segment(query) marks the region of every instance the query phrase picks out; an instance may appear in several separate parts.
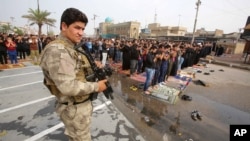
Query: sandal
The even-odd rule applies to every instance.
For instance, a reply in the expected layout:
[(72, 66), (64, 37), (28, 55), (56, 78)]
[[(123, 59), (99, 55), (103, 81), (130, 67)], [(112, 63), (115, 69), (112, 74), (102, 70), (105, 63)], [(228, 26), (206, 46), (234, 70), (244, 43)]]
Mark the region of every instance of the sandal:
[(197, 114), (194, 110), (192, 113), (191, 111), (191, 117), (195, 122), (198, 118), (197, 119)]
[(137, 89), (137, 87), (133, 85), (130, 87), (131, 90), (136, 91)]
[(197, 73), (202, 73), (202, 71), (200, 70), (198, 70)]
[(197, 119), (202, 120), (202, 115), (199, 111), (195, 110), (196, 111), (192, 111), (196, 113), (197, 117)]
[(202, 120), (202, 116), (200, 112), (196, 110), (195, 110), (191, 112), (191, 117), (195, 122), (197, 119)]
[(224, 70), (222, 69), (218, 70), (224, 72)]
[(181, 99), (188, 101), (192, 101), (192, 97), (187, 95), (182, 95)]

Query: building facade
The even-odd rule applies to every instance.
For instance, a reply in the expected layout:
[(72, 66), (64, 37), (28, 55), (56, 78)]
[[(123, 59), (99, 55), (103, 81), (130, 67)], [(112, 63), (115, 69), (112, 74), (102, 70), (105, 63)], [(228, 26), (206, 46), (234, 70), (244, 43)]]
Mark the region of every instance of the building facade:
[(105, 20), (105, 22), (99, 23), (99, 29), (96, 30), (98, 31), (97, 33), (98, 35), (104, 38), (127, 38), (125, 39), (131, 38), (138, 39), (139, 37), (140, 26), (140, 22), (132, 21), (120, 23), (114, 24), (112, 19), (108, 17)]
[(152, 39), (156, 38), (157, 39), (162, 38), (162, 39), (166, 38), (166, 39), (170, 37), (176, 37), (185, 36), (186, 31), (187, 33), (187, 29), (186, 27), (174, 26), (173, 27), (169, 26), (162, 26), (158, 23), (152, 23), (148, 25), (148, 28), (142, 29), (140, 34), (140, 38), (145, 39), (149, 39), (153, 38)]

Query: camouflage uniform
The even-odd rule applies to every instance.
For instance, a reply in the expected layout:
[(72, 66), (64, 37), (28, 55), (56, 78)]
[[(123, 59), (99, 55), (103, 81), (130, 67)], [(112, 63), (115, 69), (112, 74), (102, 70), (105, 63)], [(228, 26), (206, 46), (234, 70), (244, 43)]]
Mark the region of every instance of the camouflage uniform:
[(90, 129), (90, 125), (91, 117), (93, 109), (92, 103), (89, 99), (89, 94), (98, 91), (98, 84), (95, 82), (87, 82), (85, 78), (88, 74), (92, 72), (90, 65), (86, 57), (80, 54), (74, 50), (74, 44), (66, 38), (61, 35), (57, 39), (46, 46), (41, 56), (40, 65), (43, 71), (44, 77), (44, 83), (52, 94), (56, 96), (58, 102), (56, 106), (56, 111), (65, 126), (65, 134), (69, 136), (70, 140), (77, 141), (87, 141), (91, 140)]

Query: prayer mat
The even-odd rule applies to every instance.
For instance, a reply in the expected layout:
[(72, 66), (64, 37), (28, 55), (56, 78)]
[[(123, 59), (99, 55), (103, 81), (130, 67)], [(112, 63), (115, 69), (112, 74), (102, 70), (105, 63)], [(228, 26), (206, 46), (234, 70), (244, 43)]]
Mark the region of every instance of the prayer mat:
[(179, 94), (180, 94), (180, 90), (176, 89), (175, 88), (164, 85), (160, 85), (157, 89), (152, 90), (151, 93), (152, 97), (158, 98), (162, 100), (168, 102), (166, 103), (175, 104), (177, 102)]

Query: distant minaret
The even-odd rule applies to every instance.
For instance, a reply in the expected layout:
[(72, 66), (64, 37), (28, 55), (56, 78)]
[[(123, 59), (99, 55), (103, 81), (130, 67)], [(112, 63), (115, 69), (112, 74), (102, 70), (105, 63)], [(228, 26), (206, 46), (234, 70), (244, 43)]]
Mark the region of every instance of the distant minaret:
[(157, 14), (155, 9), (154, 21), (154, 23), (157, 23)]

